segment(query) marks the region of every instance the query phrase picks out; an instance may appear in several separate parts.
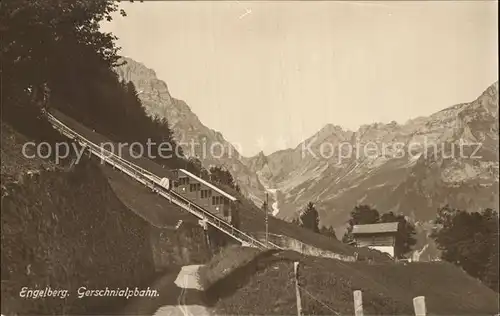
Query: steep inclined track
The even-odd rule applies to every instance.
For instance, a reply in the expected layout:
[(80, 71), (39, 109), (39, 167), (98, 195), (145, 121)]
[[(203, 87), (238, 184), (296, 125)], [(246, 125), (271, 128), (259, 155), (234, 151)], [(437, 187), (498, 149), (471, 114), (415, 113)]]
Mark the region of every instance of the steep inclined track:
[(89, 150), (91, 154), (95, 156), (104, 162), (128, 175), (140, 183), (148, 187), (166, 199), (202, 220), (246, 246), (256, 247), (260, 249), (275, 248), (281, 248), (273, 244), (266, 245), (266, 244), (226, 222), (185, 197), (173, 191), (169, 191), (160, 185), (161, 177), (119, 156), (103, 147), (96, 144), (66, 125), (52, 114), (47, 113), (48, 121), (58, 130), (64, 135), (78, 143)]

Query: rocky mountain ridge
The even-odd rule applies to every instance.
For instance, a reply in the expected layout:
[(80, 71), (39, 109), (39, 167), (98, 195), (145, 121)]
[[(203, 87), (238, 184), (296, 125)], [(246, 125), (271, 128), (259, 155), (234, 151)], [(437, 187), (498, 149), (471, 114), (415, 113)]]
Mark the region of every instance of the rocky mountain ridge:
[[(221, 133), (206, 127), (184, 102), (171, 96), (165, 83), (157, 78), (155, 73), (142, 64), (126, 58), (127, 64), (118, 68), (117, 72), (122, 79), (133, 82), (148, 113), (153, 116), (165, 117), (174, 130), (176, 138), (188, 154), (200, 157), (205, 166), (224, 165), (232, 172), (243, 192), (258, 205), (263, 201), (266, 191), (271, 193), (273, 212), (279, 217), (290, 219), (310, 200), (316, 203), (324, 224), (342, 228), (352, 207), (361, 203), (371, 204), (382, 212), (391, 211), (402, 212), (421, 222), (428, 221), (434, 217), (437, 208), (445, 204), (475, 210), (493, 206), (497, 199), (498, 179), (498, 81), (488, 88), (474, 101), (451, 106), (429, 116), (412, 119), (403, 124), (394, 122), (363, 125), (356, 131), (346, 130), (339, 126), (329, 124), (294, 148), (282, 150), (266, 156), (262, 152), (253, 157), (242, 157), (232, 145), (224, 139)], [(224, 155), (203, 155), (202, 148), (188, 146), (192, 140), (209, 145), (217, 142), (224, 145)]]
[(221, 133), (205, 126), (185, 102), (172, 97), (165, 82), (158, 79), (155, 72), (144, 65), (129, 58), (122, 58), (127, 63), (116, 68), (116, 72), (121, 80), (134, 83), (140, 99), (148, 114), (153, 117), (166, 118), (174, 133), (175, 138), (188, 156), (198, 157), (206, 169), (213, 165), (226, 167), (235, 177), (244, 194), (256, 203), (262, 203), (265, 194), (265, 190), (255, 172), (250, 170), (235, 147), (225, 139)]
[[(360, 203), (371, 204), (383, 212), (388, 211), (404, 212), (418, 220), (432, 220), (437, 208), (445, 204), (475, 210), (494, 206), (498, 187), (498, 82), (491, 86), (477, 99), (472, 102), (452, 106), (429, 116), (411, 120), (402, 125), (396, 123), (363, 125), (355, 132), (344, 131), (328, 125), (292, 150), (278, 152), (265, 157), (267, 164), (256, 170), (270, 185), (283, 193), (285, 197), (279, 202), (280, 216), (289, 218), (295, 216), (295, 211), (310, 201), (317, 202), (324, 221), (337, 227), (342, 226), (353, 206)], [(251, 158), (247, 163), (252, 169), (254, 165)]]

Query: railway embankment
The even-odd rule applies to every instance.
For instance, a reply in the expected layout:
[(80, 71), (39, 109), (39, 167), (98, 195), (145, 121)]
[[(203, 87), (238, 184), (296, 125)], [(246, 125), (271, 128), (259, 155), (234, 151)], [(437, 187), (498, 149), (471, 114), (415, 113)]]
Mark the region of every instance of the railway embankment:
[(105, 165), (101, 165), (101, 169), (107, 178), (112, 189), (125, 206), (135, 214), (148, 222), (151, 227), (149, 237), (151, 249), (152, 248), (156, 271), (162, 271), (173, 265), (178, 266), (203, 263), (209, 260), (215, 249), (208, 243), (203, 229), (198, 223), (198, 219), (189, 213), (172, 204), (166, 199), (156, 194), (133, 179), (117, 170)]

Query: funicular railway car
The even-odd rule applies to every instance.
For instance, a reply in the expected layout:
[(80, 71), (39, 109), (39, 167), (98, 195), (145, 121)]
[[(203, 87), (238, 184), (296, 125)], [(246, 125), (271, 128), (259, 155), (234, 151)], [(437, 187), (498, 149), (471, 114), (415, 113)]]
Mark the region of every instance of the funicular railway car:
[(171, 177), (166, 177), (160, 178), (159, 182), (158, 183), (158, 178), (146, 174), (145, 176), (153, 185), (152, 190), (153, 188), (153, 192), (157, 192), (160, 187), (162, 188), (160, 189), (165, 189), (168, 191), (170, 191), (172, 187), (172, 183), (174, 183), (175, 182), (174, 177), (170, 176)]
[(236, 227), (239, 227), (239, 200), (231, 195), (205, 180), (183, 169), (174, 170), (174, 177), (177, 181), (173, 181), (173, 185), (171, 189), (176, 192), (189, 199), (198, 205), (209, 211), (216, 216)]

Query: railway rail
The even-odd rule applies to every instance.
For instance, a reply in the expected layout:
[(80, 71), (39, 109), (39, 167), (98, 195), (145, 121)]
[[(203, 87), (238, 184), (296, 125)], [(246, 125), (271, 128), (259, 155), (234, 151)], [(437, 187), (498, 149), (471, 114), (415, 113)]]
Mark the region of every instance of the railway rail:
[(153, 173), (94, 143), (72, 129), (52, 114), (47, 112), (46, 115), (48, 120), (54, 128), (58, 130), (64, 135), (88, 149), (90, 153), (114, 168), (119, 170), (126, 174), (140, 183), (151, 189), (158, 194), (184, 210), (192, 214), (205, 223), (210, 225), (246, 246), (255, 247), (261, 249), (277, 248), (282, 249), (281, 247), (271, 243), (265, 243), (235, 227), (178, 193), (172, 190), (168, 190), (160, 183), (162, 178)]

